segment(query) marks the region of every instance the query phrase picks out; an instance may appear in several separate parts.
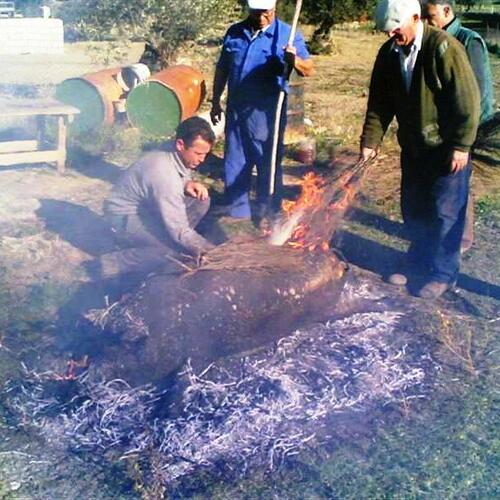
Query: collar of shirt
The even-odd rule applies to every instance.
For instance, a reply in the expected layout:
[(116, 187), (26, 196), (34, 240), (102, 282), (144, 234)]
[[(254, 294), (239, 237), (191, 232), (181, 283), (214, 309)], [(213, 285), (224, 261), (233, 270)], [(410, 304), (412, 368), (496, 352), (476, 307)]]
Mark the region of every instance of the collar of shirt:
[(266, 33), (269, 29), (271, 25), (271, 23), (263, 28), (256, 30), (252, 30), (252, 40), (259, 36), (262, 33)]
[(171, 154), (174, 161), (175, 168), (181, 178), (185, 178), (190, 179), (191, 177), (191, 173), (189, 169), (185, 166), (175, 146), (175, 141), (169, 141), (166, 145), (165, 151), (170, 154)]
[(399, 56), (401, 71), (402, 75), (407, 91), (409, 92), (411, 86), (412, 78), (418, 54), (422, 46), (424, 28), (422, 21), (419, 21), (417, 25), (415, 38), (411, 46), (408, 54), (406, 54), (402, 47), (398, 46), (394, 43), (393, 45), (393, 49)]
[[(417, 24), (415, 38), (410, 49), (410, 53), (416, 49), (417, 52), (421, 50), (423, 38), (424, 31), (424, 27), (423, 23), (420, 19)], [(397, 45), (393, 42), (392, 46), (392, 50), (398, 53), (404, 53), (403, 48)]]
[(442, 28), (453, 36), (456, 37), (461, 29), (461, 21), (456, 17), (454, 17), (454, 18), (450, 23), (446, 25), (446, 26)]
[(253, 41), (255, 39), (262, 33), (268, 37), (273, 37), (276, 27), (277, 19), (275, 18), (272, 23), (263, 28), (258, 30), (254, 30), (248, 23), (245, 23), (244, 30), (249, 39)]

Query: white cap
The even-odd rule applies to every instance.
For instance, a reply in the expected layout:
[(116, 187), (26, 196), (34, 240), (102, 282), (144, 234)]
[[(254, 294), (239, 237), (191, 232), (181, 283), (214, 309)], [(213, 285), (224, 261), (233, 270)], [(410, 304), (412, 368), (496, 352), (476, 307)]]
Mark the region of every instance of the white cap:
[(248, 8), (254, 10), (269, 10), (275, 8), (276, 2), (276, 0), (248, 0), (247, 2), (248, 4)]
[(378, 3), (375, 15), (376, 25), (377, 29), (385, 32), (389, 32), (399, 27), (407, 22), (415, 14), (421, 17), (421, 8), (418, 0), (382, 0)]

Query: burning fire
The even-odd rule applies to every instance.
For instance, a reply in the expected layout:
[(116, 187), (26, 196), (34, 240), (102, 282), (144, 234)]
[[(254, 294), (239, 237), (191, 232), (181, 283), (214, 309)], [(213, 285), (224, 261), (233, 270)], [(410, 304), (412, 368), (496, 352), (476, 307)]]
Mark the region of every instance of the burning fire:
[(346, 172), (332, 182), (328, 182), (321, 177), (311, 172), (305, 175), (301, 182), (301, 194), (296, 201), (285, 200), (282, 206), (284, 214), (284, 220), (275, 228), (271, 237), (271, 243), (277, 245), (286, 244), (293, 248), (306, 250), (311, 252), (316, 251), (328, 252), (329, 248), (329, 243), (343, 214), (353, 200), (359, 184), (359, 167), (357, 164), (353, 169)]
[(88, 369), (90, 365), (89, 357), (86, 355), (80, 360), (76, 360), (70, 359), (67, 363), (67, 368), (65, 374), (59, 374), (55, 373), (51, 375), (51, 380), (64, 381), (72, 381), (77, 380), (80, 374), (84, 371)]
[(301, 194), (297, 201), (285, 200), (282, 205), (283, 210), (288, 217), (295, 211), (302, 208), (317, 206), (321, 205), (323, 191), (326, 181), (321, 177), (312, 172), (308, 172), (303, 178), (300, 184), (301, 188)]

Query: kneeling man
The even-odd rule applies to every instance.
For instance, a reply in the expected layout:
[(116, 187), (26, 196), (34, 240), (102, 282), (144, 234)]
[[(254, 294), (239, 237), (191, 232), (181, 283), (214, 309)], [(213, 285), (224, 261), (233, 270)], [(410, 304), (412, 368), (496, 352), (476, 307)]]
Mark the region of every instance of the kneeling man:
[(101, 272), (103, 277), (130, 272), (147, 273), (168, 262), (168, 255), (187, 254), (197, 258), (214, 246), (194, 229), (207, 212), (211, 203), (207, 188), (202, 184), (193, 180), (191, 174), (205, 159), (215, 141), (215, 136), (209, 124), (200, 117), (191, 117), (178, 126), (175, 139), (167, 144), (165, 148), (147, 153), (136, 162), (121, 176), (104, 205), (104, 211), (114, 233), (116, 241), (123, 250), (101, 256)]

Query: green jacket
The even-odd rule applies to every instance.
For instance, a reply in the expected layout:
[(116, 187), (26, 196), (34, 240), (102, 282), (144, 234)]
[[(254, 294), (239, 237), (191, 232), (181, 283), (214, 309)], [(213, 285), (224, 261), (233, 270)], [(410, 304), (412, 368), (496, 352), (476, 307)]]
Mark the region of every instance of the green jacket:
[(480, 123), (483, 123), (493, 116), (494, 112), (494, 98), (492, 76), (487, 46), (482, 37), (476, 32), (467, 28), (463, 27), (459, 19), (455, 17), (452, 22), (445, 27), (446, 31), (460, 41), (464, 46), (479, 86), (481, 98), (481, 106)]
[(409, 93), (405, 89), (400, 67), (399, 56), (393, 49), (393, 39), (388, 40), (380, 49), (372, 73), (367, 111), (361, 139), (362, 146), (375, 148), (380, 144), (387, 129), (395, 115), (398, 122), (398, 139), (402, 149), (417, 156), (423, 149), (432, 149), (442, 145), (451, 149), (469, 151), (475, 139), (479, 120), (480, 100), (478, 85), (462, 45), (444, 31), (424, 25), (422, 47), (417, 57)]

